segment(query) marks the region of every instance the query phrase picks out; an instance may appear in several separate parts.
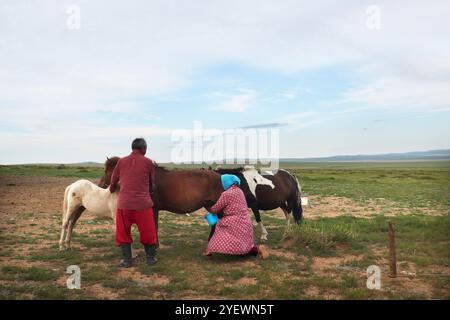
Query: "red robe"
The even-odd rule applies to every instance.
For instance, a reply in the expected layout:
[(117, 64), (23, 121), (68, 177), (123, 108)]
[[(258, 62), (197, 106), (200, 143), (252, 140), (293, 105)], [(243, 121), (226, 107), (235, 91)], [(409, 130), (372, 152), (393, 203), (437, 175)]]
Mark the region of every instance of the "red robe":
[(150, 185), (151, 187), (154, 172), (153, 163), (150, 159), (141, 154), (138, 150), (133, 150), (129, 156), (124, 157), (119, 160), (112, 174), (110, 190), (114, 191), (119, 180), (120, 180), (120, 190), (117, 207), (120, 209), (135, 210), (140, 210), (153, 207), (153, 202), (150, 195)]
[(218, 253), (234, 255), (243, 255), (248, 253), (254, 248), (253, 233), (253, 226), (248, 212), (246, 200), (243, 192), (238, 186), (233, 186), (223, 192), (215, 205), (211, 209), (212, 213), (217, 213), (223, 210), (223, 218), (219, 219), (216, 225), (214, 234), (208, 244), (207, 253)]

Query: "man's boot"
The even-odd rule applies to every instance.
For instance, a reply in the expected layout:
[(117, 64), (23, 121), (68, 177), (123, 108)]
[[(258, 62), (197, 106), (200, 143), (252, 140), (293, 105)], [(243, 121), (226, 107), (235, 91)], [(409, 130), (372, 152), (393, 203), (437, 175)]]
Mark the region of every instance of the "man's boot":
[(122, 244), (121, 246), (123, 255), (123, 259), (120, 262), (120, 266), (126, 268), (127, 268), (131, 267), (132, 263), (132, 253), (131, 244)]
[(146, 263), (149, 265), (153, 265), (157, 262), (156, 255), (156, 246), (154, 245), (145, 245), (146, 259)]

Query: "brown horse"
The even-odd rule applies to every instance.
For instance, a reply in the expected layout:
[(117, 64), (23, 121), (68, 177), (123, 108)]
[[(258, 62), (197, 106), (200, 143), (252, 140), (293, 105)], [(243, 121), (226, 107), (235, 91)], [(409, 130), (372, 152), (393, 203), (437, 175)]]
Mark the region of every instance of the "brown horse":
[[(159, 166), (155, 163), (155, 183), (153, 187), (152, 198), (154, 205), (154, 214), (156, 226), (158, 230), (158, 210), (164, 210), (179, 214), (183, 214), (195, 211), (202, 208), (209, 210), (216, 202), (224, 190), (221, 181), (221, 175), (216, 172), (208, 170), (169, 170), (163, 167)], [(105, 175), (101, 178), (104, 188), (110, 184), (112, 173), (116, 165), (120, 158), (116, 157), (112, 157), (107, 159), (105, 163)]]

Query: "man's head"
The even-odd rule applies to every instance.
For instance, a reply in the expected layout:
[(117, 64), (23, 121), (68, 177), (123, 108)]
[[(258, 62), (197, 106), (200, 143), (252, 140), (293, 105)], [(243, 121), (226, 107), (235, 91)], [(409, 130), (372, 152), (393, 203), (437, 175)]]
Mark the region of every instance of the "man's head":
[(141, 138), (137, 138), (133, 140), (132, 145), (132, 150), (138, 150), (143, 155), (145, 155), (147, 150), (147, 144), (145, 140), (146, 139)]

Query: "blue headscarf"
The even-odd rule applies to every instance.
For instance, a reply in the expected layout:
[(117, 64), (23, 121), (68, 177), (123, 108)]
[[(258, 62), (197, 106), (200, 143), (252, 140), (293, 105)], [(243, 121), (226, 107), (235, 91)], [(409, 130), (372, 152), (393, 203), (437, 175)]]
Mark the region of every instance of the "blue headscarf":
[(224, 174), (221, 176), (221, 180), (224, 190), (228, 190), (232, 185), (240, 185), (240, 180), (236, 175), (228, 174)]

